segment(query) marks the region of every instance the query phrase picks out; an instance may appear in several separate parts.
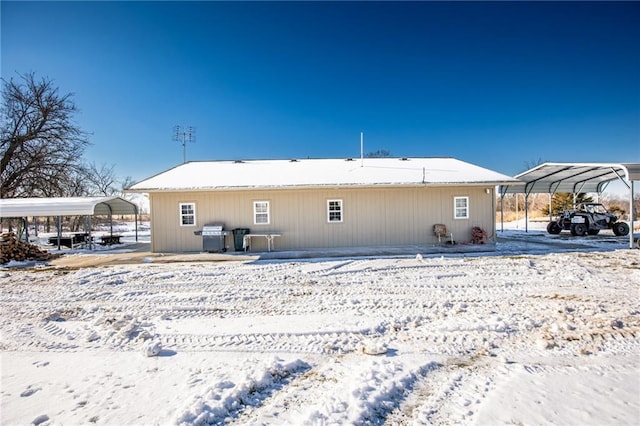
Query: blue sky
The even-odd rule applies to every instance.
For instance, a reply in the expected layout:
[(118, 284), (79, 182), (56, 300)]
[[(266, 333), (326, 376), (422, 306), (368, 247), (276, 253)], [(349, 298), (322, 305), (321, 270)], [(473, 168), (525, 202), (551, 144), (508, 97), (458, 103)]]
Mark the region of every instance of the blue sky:
[(198, 2), (1, 2), (1, 74), (5, 80), (30, 71), (53, 80), (63, 93), (72, 92), (80, 111), (75, 120), (91, 137), (86, 159), (115, 166), (117, 174), (140, 180), (183, 162), (181, 144), (171, 139), (174, 125), (195, 126), (197, 142), (187, 145), (187, 160), (359, 157), (361, 130), (365, 136), (365, 152), (386, 149), (396, 156), (450, 156), (513, 176), (539, 160), (562, 162), (640, 162), (640, 2), (414, 2), (406, 3), (354, 2), (248, 3)]

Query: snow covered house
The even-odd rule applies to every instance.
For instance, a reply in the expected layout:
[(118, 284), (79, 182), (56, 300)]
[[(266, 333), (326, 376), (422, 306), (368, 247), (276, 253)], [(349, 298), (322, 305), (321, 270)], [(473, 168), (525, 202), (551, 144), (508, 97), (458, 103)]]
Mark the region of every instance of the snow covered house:
[[(478, 226), (486, 230), (490, 238), (495, 236), (495, 185), (518, 184), (514, 178), (452, 158), (359, 158), (352, 159), (245, 160), (241, 161), (204, 161), (188, 162), (137, 183), (129, 188), (128, 192), (148, 193), (150, 198), (152, 242), (152, 252), (191, 252), (203, 250), (203, 237), (196, 234), (207, 224), (223, 224), (226, 231), (245, 227), (252, 238), (248, 240), (251, 250), (266, 251), (272, 245), (277, 250), (418, 245), (431, 245), (440, 243), (433, 226), (442, 223), (458, 242), (470, 241), (472, 227)], [(234, 237), (226, 238), (225, 246), (234, 249)]]

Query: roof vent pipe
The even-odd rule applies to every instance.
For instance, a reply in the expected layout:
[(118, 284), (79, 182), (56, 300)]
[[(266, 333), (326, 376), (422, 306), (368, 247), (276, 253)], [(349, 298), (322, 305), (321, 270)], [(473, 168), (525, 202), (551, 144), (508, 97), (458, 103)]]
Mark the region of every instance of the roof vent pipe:
[(363, 132), (361, 132), (360, 144), (361, 162), (361, 167), (365, 166), (364, 165), (364, 147), (363, 136)]

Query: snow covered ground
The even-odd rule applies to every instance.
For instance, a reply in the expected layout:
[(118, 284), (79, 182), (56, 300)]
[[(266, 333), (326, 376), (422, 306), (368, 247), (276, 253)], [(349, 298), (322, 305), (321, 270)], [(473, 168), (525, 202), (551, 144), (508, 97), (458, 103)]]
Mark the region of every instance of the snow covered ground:
[[(84, 268), (34, 267), (0, 269), (1, 424), (311, 424), (484, 424), (640, 425), (640, 251), (625, 249), (626, 240), (607, 237), (585, 240), (534, 234), (528, 238), (519, 230), (508, 230), (493, 253), (442, 255), (176, 263), (156, 263), (150, 259), (139, 264)], [(554, 250), (562, 244), (574, 251)]]

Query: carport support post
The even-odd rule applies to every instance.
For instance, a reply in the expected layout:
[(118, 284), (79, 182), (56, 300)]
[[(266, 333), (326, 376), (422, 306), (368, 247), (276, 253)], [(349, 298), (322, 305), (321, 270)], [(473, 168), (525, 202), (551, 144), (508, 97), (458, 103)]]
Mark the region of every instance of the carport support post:
[(57, 244), (58, 250), (61, 250), (61, 216), (57, 216), (56, 218), (57, 234)]
[(502, 190), (502, 188), (500, 188), (501, 202), (500, 200), (501, 208), (501, 232), (504, 232), (504, 194)]
[(85, 225), (87, 233), (87, 239), (89, 246), (90, 250), (93, 250), (92, 233), (92, 216), (86, 216), (86, 223)]
[(110, 236), (113, 237), (113, 218), (111, 206), (107, 204), (107, 206), (109, 210), (109, 214), (110, 230)]
[(528, 200), (529, 194), (527, 193), (524, 198), (525, 216), (525, 232), (528, 232)]
[(634, 183), (633, 179), (630, 179), (630, 210), (630, 215), (629, 213), (630, 221), (629, 244), (630, 244), (629, 248), (633, 250), (634, 242), (634, 221), (635, 217), (634, 206)]

